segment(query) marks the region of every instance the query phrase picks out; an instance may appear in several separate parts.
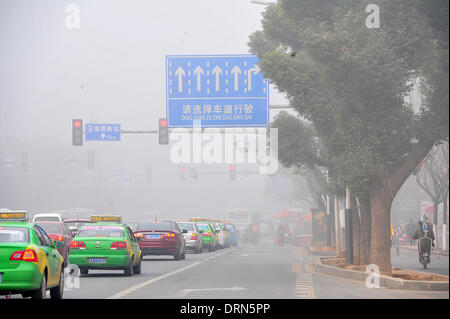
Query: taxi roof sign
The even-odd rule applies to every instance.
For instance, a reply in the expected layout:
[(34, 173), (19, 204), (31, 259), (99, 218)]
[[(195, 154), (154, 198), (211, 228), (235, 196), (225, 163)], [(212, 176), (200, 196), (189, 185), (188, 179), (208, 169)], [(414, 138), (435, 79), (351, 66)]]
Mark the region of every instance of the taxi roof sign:
[(199, 217), (194, 217), (189, 219), (190, 222), (200, 221), (207, 222), (211, 220), (209, 218)]
[(92, 215), (94, 216), (90, 216), (90, 221), (93, 222), (109, 222), (122, 223), (122, 217), (117, 215)]
[(0, 221), (27, 221), (28, 219), (27, 211), (13, 211), (9, 210), (7, 211), (0, 211)]

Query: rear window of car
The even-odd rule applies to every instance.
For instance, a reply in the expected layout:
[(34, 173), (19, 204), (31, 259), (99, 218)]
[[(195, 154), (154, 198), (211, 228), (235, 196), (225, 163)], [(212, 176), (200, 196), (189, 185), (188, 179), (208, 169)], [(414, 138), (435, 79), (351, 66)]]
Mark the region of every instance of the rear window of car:
[(152, 222), (147, 222), (149, 223), (142, 223), (138, 225), (136, 230), (155, 231), (172, 231), (172, 223), (170, 222), (160, 222), (156, 223)]
[(179, 227), (183, 230), (191, 231), (192, 232), (194, 231), (194, 227), (192, 223), (178, 223)]
[(34, 218), (34, 222), (41, 221), (55, 221), (59, 222), (60, 220), (59, 218), (55, 216), (55, 217), (48, 216), (48, 217), (43, 216), (41, 217), (36, 217)]
[(58, 234), (63, 233), (63, 232), (60, 225), (59, 224), (43, 223), (36, 223), (48, 234)]
[(124, 231), (121, 227), (117, 226), (96, 226), (86, 225), (88, 226), (83, 226), (79, 231), (76, 236), (79, 237), (95, 237), (116, 238), (121, 238), (125, 237), (125, 235)]
[(4, 227), (0, 226), (0, 243), (28, 243), (29, 241), (29, 231), (27, 228), (15, 227)]
[(197, 224), (197, 226), (199, 229), (209, 231), (209, 228), (207, 224)]
[(90, 222), (63, 222), (68, 226), (70, 226), (79, 228), (84, 225), (90, 224)]

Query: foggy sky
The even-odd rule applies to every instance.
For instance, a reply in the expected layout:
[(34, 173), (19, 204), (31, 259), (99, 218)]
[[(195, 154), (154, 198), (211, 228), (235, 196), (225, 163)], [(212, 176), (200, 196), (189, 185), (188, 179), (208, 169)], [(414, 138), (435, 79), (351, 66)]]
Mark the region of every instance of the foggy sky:
[[(76, 163), (31, 163), (28, 172), (22, 173), (18, 164), (0, 166), (0, 173), (3, 183), (0, 190), (0, 207), (34, 211), (86, 207), (105, 212), (127, 213), (158, 212), (168, 217), (217, 214), (231, 208), (245, 208), (271, 213), (290, 206), (286, 203), (267, 199), (264, 195), (267, 176), (253, 175), (247, 178), (239, 175), (236, 181), (230, 181), (228, 175), (200, 175), (198, 181), (190, 178), (183, 182), (178, 181), (178, 168), (169, 159), (169, 146), (158, 146), (157, 135), (123, 135), (121, 142), (85, 142), (83, 147), (72, 147), (71, 142), (71, 122), (73, 118), (82, 118), (84, 122), (120, 123), (123, 130), (157, 129), (157, 118), (165, 116), (165, 56), (183, 54), (237, 54), (248, 53), (248, 35), (261, 28), (260, 19), (265, 6), (253, 4), (248, 0), (168, 0), (164, 1), (132, 0), (41, 0), (37, 1), (15, 0), (0, 0), (0, 160), (18, 160), (21, 151), (27, 151), (31, 160), (58, 160), (77, 159)], [(69, 3), (78, 4), (80, 9), (80, 29), (68, 29), (65, 24), (67, 16), (65, 9)], [(188, 170), (195, 166), (199, 171), (227, 171), (228, 165), (187, 165)], [(86, 170), (87, 149), (96, 150), (96, 170)], [(270, 104), (287, 104), (286, 99), (272, 88)], [(152, 182), (145, 181), (146, 167), (152, 167)]]

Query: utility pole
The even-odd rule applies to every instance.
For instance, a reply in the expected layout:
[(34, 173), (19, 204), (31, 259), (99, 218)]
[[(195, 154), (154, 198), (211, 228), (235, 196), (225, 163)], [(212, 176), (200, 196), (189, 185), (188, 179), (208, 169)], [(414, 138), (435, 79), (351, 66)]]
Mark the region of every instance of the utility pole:
[(336, 253), (337, 257), (339, 257), (341, 248), (340, 237), (340, 222), (339, 201), (336, 195), (334, 198), (334, 204), (335, 224), (335, 231)]
[(332, 243), (330, 242), (332, 241), (331, 237), (332, 233), (331, 226), (331, 200), (328, 194), (327, 193), (326, 200), (326, 218), (327, 226), (326, 243), (327, 247), (331, 247)]
[(346, 185), (346, 200), (345, 219), (345, 223), (346, 245), (346, 254), (347, 264), (353, 264), (353, 238), (352, 219), (351, 198), (350, 188)]

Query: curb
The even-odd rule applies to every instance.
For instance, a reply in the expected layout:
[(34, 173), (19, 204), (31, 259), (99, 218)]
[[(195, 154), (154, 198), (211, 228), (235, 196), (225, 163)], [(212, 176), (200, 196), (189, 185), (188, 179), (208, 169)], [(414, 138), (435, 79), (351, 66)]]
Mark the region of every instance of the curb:
[(336, 251), (322, 251), (313, 249), (311, 245), (307, 244), (306, 247), (308, 251), (311, 255), (317, 256), (330, 257), (337, 257)]
[[(380, 281), (380, 287), (391, 289), (417, 290), (422, 291), (449, 291), (449, 281), (424, 281), (406, 280), (399, 278), (394, 278), (383, 275), (379, 275)], [(314, 265), (315, 271), (326, 274), (343, 278), (361, 281), (365, 281), (369, 274), (364, 272), (340, 268), (323, 264), (322, 259), (319, 257), (315, 259)]]

